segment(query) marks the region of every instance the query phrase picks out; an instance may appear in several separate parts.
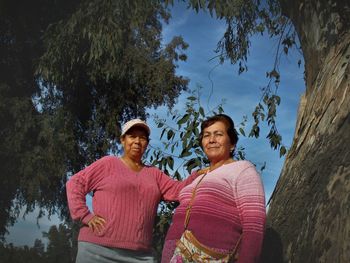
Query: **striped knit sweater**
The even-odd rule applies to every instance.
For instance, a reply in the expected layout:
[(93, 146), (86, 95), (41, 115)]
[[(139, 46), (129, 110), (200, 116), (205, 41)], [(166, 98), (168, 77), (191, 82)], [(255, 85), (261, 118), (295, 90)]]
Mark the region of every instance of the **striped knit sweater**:
[[(229, 251), (234, 248), (241, 233), (243, 233), (241, 242), (238, 250), (239, 256), (239, 263), (247, 263), (258, 262), (262, 246), (266, 215), (264, 191), (261, 179), (254, 166), (249, 161), (237, 161), (232, 163), (224, 165), (207, 174), (199, 185), (197, 189), (192, 208), (188, 227), (194, 234), (199, 241), (208, 246), (216, 249)], [(173, 218), (173, 222), (167, 234), (166, 240), (174, 240), (179, 239), (184, 230), (184, 221), (186, 209), (191, 198), (192, 191), (201, 176), (191, 184), (185, 187), (180, 193), (180, 204), (177, 208)]]
[[(155, 167), (145, 167), (139, 172), (135, 172), (130, 169), (120, 160), (117, 157), (109, 156), (102, 158), (76, 174), (70, 178), (66, 185), (67, 191), (68, 203), (71, 215), (74, 220), (80, 220), (84, 224), (80, 230), (78, 240), (89, 242), (109, 247), (124, 248), (134, 250), (151, 250), (152, 231), (157, 208), (160, 200), (178, 200), (178, 195), (181, 189), (186, 185), (190, 183), (198, 176), (194, 173), (184, 181), (180, 182), (172, 179)], [(104, 230), (100, 233), (94, 233), (88, 228), (87, 224), (94, 214), (101, 216), (107, 221)], [(86, 204), (86, 194), (93, 191), (93, 212), (90, 212)]]

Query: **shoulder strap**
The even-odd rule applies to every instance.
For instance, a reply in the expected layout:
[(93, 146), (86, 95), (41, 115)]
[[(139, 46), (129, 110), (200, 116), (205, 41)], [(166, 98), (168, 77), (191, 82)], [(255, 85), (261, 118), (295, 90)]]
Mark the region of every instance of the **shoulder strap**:
[(241, 233), (237, 242), (234, 248), (230, 254), (232, 258), (233, 257), (236, 255), (236, 254), (240, 243), (243, 235), (243, 233)]
[[(192, 208), (193, 201), (195, 197), (197, 188), (208, 172), (206, 172), (200, 179), (197, 183), (192, 192), (191, 198), (188, 205), (186, 209), (186, 212), (184, 226), (184, 230), (187, 230), (188, 225), (190, 217), (190, 213)], [(237, 242), (234, 248), (230, 254), (231, 256), (235, 256), (235, 253), (236, 255), (240, 243), (243, 235), (243, 233), (241, 233)]]
[(207, 174), (206, 172), (200, 179), (197, 183), (192, 192), (192, 195), (188, 205), (186, 209), (186, 213), (184, 225), (186, 231), (189, 222), (191, 209), (192, 207), (193, 202), (196, 192), (197, 189), (200, 183)]

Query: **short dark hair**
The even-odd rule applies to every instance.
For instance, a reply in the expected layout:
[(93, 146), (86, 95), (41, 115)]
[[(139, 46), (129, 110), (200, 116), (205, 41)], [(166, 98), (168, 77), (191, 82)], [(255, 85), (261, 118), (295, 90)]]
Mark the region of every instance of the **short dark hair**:
[(230, 142), (234, 145), (236, 145), (238, 141), (238, 134), (236, 130), (235, 129), (233, 120), (227, 115), (223, 114), (218, 114), (208, 118), (208, 119), (202, 122), (201, 127), (201, 131), (199, 136), (200, 144), (201, 146), (202, 144), (202, 142), (204, 129), (219, 121), (223, 122), (226, 126), (227, 130), (226, 131), (230, 139)]

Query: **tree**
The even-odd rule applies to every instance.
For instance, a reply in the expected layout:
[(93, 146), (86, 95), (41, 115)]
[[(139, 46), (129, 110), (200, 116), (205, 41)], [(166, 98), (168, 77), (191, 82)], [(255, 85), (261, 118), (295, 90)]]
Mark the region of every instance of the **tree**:
[(168, 45), (161, 44), (161, 21), (168, 21), (169, 15), (166, 9), (156, 1), (76, 1), (72, 4), (67, 1), (47, 1), (43, 0), (15, 2), (4, 0), (0, 2), (0, 55), (0, 107), (1, 135), (0, 144), (1, 176), (0, 185), (3, 190), (0, 197), (0, 237), (4, 236), (7, 227), (15, 222), (21, 207), (26, 206), (28, 212), (37, 207), (41, 209), (38, 217), (58, 212), (64, 217), (68, 217), (68, 209), (66, 204), (65, 183), (68, 176), (109, 151), (117, 151), (115, 144), (120, 133), (119, 123), (132, 116), (145, 117), (145, 107), (167, 104), (170, 108), (181, 91), (186, 89), (188, 80), (174, 73), (178, 62), (187, 58), (182, 52), (188, 45), (179, 37), (175, 37)]
[(43, 242), (39, 239), (35, 239), (33, 249), (38, 255), (42, 257), (45, 253), (45, 246)]
[[(350, 35), (349, 28), (350, 7), (348, 1), (326, 0), (270, 1), (263, 3), (256, 1), (190, 1), (190, 6), (195, 9), (208, 9), (227, 21), (227, 30), (218, 45), (219, 58), (223, 60), (228, 59), (233, 63), (239, 63), (241, 72), (247, 69), (246, 63), (249, 47), (249, 38), (252, 34), (266, 30), (272, 36), (279, 36), (283, 52), (288, 53), (288, 49), (295, 44), (295, 35), (299, 38), (305, 61), (305, 73), (306, 91), (301, 100), (293, 144), (288, 154), (279, 180), (272, 197), (268, 214), (269, 225), (267, 231), (264, 249), (263, 262), (347, 262), (349, 258), (350, 228), (349, 210), (350, 192), (350, 174), (349, 170), (350, 158), (348, 147), (350, 141), (349, 124), (350, 99), (349, 82)], [(277, 86), (281, 78), (277, 62), (267, 75)], [(263, 90), (268, 101), (274, 94), (270, 84)], [(267, 113), (274, 116), (276, 103), (267, 103)], [(255, 120), (263, 120), (259, 106), (253, 116)], [(295, 26), (295, 34), (287, 29), (291, 22)], [(274, 134), (274, 122), (272, 118), (272, 135)], [(280, 55), (277, 51), (276, 62)]]
[(180, 60), (186, 60), (186, 55), (177, 53), (188, 46), (180, 37), (176, 37), (167, 45), (163, 47), (161, 43), (161, 20), (167, 22), (169, 15), (163, 5), (153, 1), (144, 2), (139, 0), (125, 1), (108, 1), (94, 0), (82, 4), (67, 20), (63, 20), (49, 28), (45, 35), (46, 51), (40, 59), (38, 70), (42, 81), (46, 87), (42, 89), (41, 98), (43, 112), (55, 112), (63, 110), (72, 123), (68, 129), (74, 129), (74, 138), (83, 158), (90, 162), (110, 150), (116, 150), (115, 142), (119, 136), (119, 128), (116, 132), (116, 125), (126, 118), (138, 116), (145, 117), (145, 107), (158, 106), (164, 103), (171, 107), (182, 90), (186, 89), (187, 80), (175, 74), (176, 62)]
[(40, 263), (47, 262), (46, 260), (45, 262), (45, 257), (43, 249), (43, 244), (39, 242), (41, 241), (36, 240), (33, 248), (27, 247), (29, 246), (18, 247), (14, 247), (12, 243), (8, 244), (4, 244), (0, 243), (0, 262), (23, 263), (23, 262), (34, 263)]
[(0, 5), (0, 119), (1, 124), (0, 129), (0, 160), (1, 164), (0, 171), (0, 186), (2, 190), (0, 196), (0, 237), (3, 237), (7, 227), (15, 222), (23, 203), (27, 204), (28, 211), (32, 210), (34, 202), (38, 199), (38, 184), (47, 185), (44, 181), (40, 180), (41, 176), (46, 177), (45, 172), (40, 176), (36, 176), (42, 165), (45, 154), (44, 143), (40, 135), (42, 118), (38, 113), (32, 100), (32, 96), (40, 90), (39, 85), (34, 76), (36, 61), (43, 51), (42, 39), (42, 33), (49, 24), (60, 19), (76, 5), (60, 0), (60, 7), (55, 3), (48, 1), (9, 1), (1, 0)]
[(50, 227), (49, 231), (43, 233), (43, 237), (47, 238), (49, 242), (47, 246), (46, 256), (47, 262), (65, 262), (69, 263), (75, 261), (75, 251), (72, 250), (73, 246), (72, 243), (77, 241), (72, 240), (72, 231), (63, 224), (60, 224), (58, 227), (54, 225)]
[[(281, 1), (283, 12), (293, 21), (299, 36), (305, 60), (306, 80), (306, 91), (300, 103), (297, 122), (293, 144), (289, 152), (270, 204), (269, 217), (271, 232), (276, 233), (282, 245), (282, 258), (279, 262), (347, 262), (350, 256), (348, 248), (350, 241), (350, 221), (349, 217), (350, 185), (350, 174), (349, 170), (350, 156), (347, 147), (350, 142), (349, 132), (350, 128), (349, 116), (350, 106), (349, 75), (350, 71), (349, 62), (350, 53), (349, 20), (350, 11), (349, 2), (345, 1), (297, 1), (293, 2)], [(274, 251), (273, 243), (268, 238), (266, 252)]]
[(35, 239), (33, 247), (24, 246), (18, 247), (13, 246), (13, 244), (0, 243), (0, 262), (21, 263), (26, 262), (30, 263), (59, 262), (75, 262), (75, 258), (77, 250), (76, 243), (77, 245), (77, 236), (76, 238), (77, 230), (75, 226), (71, 226), (60, 224), (58, 227), (54, 225), (50, 227), (49, 232), (43, 232), (43, 237), (48, 239), (47, 249), (45, 251), (45, 246), (41, 239)]

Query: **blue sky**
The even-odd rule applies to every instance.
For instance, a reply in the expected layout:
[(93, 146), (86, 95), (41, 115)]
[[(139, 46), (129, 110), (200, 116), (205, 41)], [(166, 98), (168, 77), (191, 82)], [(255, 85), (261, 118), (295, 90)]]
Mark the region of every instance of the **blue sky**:
[[(202, 12), (198, 13), (192, 10), (187, 10), (185, 4), (176, 2), (172, 12), (172, 19), (163, 29), (163, 36), (164, 42), (169, 42), (172, 37), (180, 34), (189, 45), (186, 53), (188, 57), (187, 61), (179, 63), (177, 73), (190, 79), (189, 89), (194, 90), (199, 85), (203, 87), (201, 91), (201, 99), (203, 106), (211, 108), (226, 100), (223, 106), (226, 114), (230, 115), (236, 124), (240, 123), (244, 115), (248, 116), (248, 127), (252, 120), (251, 115), (261, 96), (260, 88), (267, 84), (266, 71), (271, 70), (277, 45), (277, 39), (270, 39), (266, 36), (253, 36), (252, 45), (248, 59), (248, 72), (238, 75), (236, 66), (225, 63), (216, 67), (218, 60), (209, 60), (216, 55), (214, 51), (225, 29), (225, 22), (210, 17), (209, 13)], [(298, 104), (301, 96), (305, 89), (303, 78), (303, 65), (299, 68), (296, 62), (303, 57), (298, 51), (294, 50), (287, 56), (282, 56), (280, 68), (281, 74), (281, 82), (278, 94), (281, 98), (281, 104), (278, 108), (277, 119), (279, 131), (282, 135), (284, 144), (289, 148), (292, 142), (296, 120)], [(267, 129), (264, 125), (259, 139), (241, 137), (237, 146), (243, 146), (246, 150), (246, 157), (259, 167), (266, 161), (266, 168), (262, 174), (267, 200), (272, 192), (281, 171), (284, 159), (279, 157), (279, 151), (272, 151), (266, 138)], [(39, 220), (40, 229), (36, 223), (36, 212), (28, 215), (25, 220), (21, 220), (10, 229), (10, 235), (6, 237), (7, 242), (11, 242), (17, 245), (33, 245), (35, 238), (42, 238), (41, 231), (48, 231), (48, 227), (59, 222), (58, 218), (54, 216), (49, 219), (45, 217)], [(148, 121), (152, 128), (151, 142), (157, 141), (161, 130), (156, 128), (151, 117)], [(185, 93), (179, 97), (174, 109), (183, 110), (185, 98), (189, 95)], [(167, 108), (161, 107), (155, 110), (149, 109), (149, 115), (157, 113), (162, 117), (166, 117)], [(213, 83), (208, 78), (209, 71)], [(208, 103), (208, 94), (212, 93)]]
[[(188, 58), (186, 62), (179, 64), (178, 74), (188, 77), (190, 81), (189, 87), (193, 90), (199, 85), (203, 87), (201, 91), (201, 102), (206, 106), (209, 94), (211, 94), (212, 84), (208, 76), (209, 74), (214, 86), (209, 101), (209, 108), (213, 108), (225, 98), (226, 102), (223, 106), (225, 113), (232, 117), (236, 124), (240, 123), (244, 115), (248, 115), (248, 128), (252, 122), (251, 114), (262, 96), (260, 88), (267, 84), (266, 71), (272, 70), (277, 44), (277, 39), (271, 39), (266, 36), (253, 36), (252, 45), (248, 59), (248, 72), (238, 75), (237, 66), (233, 66), (228, 62), (218, 66), (218, 60), (210, 60), (217, 55), (214, 51), (217, 43), (222, 36), (226, 26), (225, 22), (211, 18), (208, 12), (197, 13), (192, 10), (186, 9), (184, 4), (177, 4), (172, 10), (172, 18), (169, 24), (164, 29), (163, 34), (165, 43), (175, 35), (181, 35), (189, 45), (187, 52)], [(306, 90), (303, 78), (303, 65), (299, 68), (297, 61), (303, 58), (299, 51), (294, 50), (286, 56), (282, 56), (281, 63), (279, 67), (281, 74), (281, 82), (278, 92), (282, 102), (278, 108), (277, 119), (278, 129), (282, 136), (284, 145), (288, 148), (291, 146), (296, 120), (298, 106), (301, 94)], [(246, 149), (246, 157), (259, 167), (266, 161), (266, 168), (262, 174), (267, 200), (272, 192), (281, 170), (285, 158), (279, 158), (279, 152), (271, 150), (268, 140), (265, 138), (268, 132), (266, 125), (262, 125), (261, 135), (259, 139), (240, 137), (238, 144)], [(184, 102), (188, 94), (183, 94), (175, 106), (180, 112), (184, 107)], [(154, 128), (152, 137), (152, 141), (157, 140), (160, 131)], [(149, 110), (150, 114), (154, 113), (167, 112), (164, 107), (156, 110)]]

